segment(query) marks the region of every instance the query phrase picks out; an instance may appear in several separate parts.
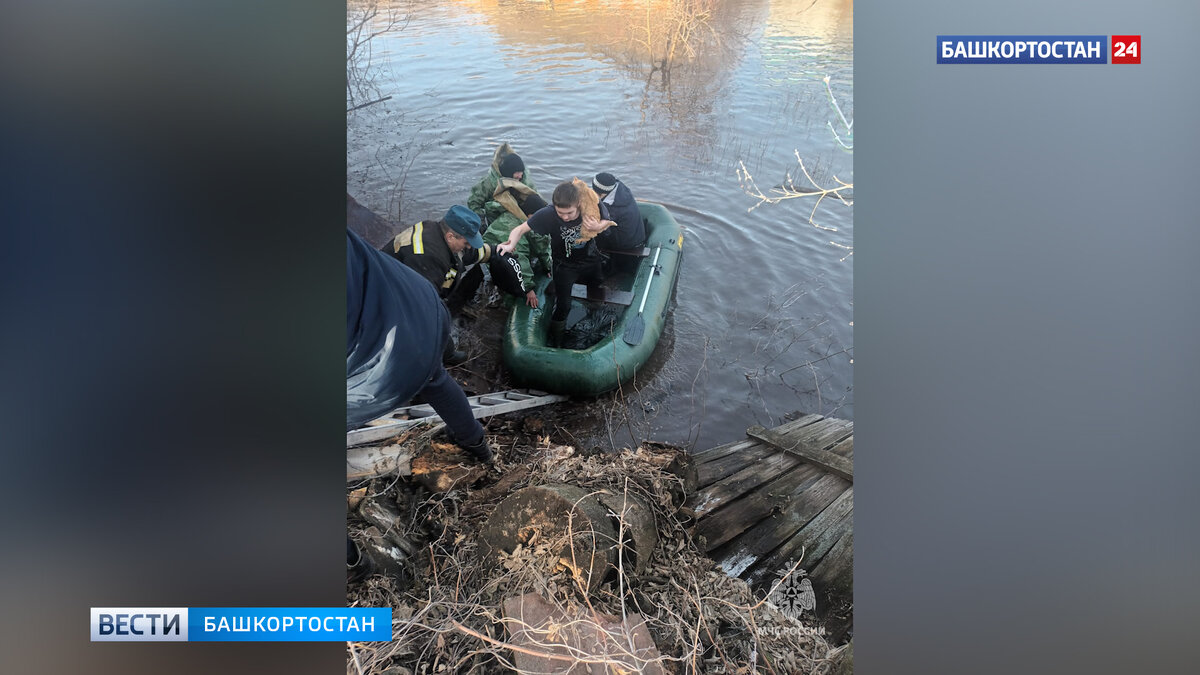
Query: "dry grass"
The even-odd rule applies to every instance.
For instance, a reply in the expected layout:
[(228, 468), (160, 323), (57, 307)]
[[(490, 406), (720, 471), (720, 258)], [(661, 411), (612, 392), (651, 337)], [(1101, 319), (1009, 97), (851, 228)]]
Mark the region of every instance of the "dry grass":
[[(830, 647), (818, 631), (795, 622), (765, 602), (757, 600), (746, 583), (726, 576), (694, 546), (675, 510), (684, 498), (681, 478), (666, 470), (678, 451), (650, 444), (616, 454), (582, 455), (569, 446), (550, 446), (546, 440), (506, 448), (499, 459), (500, 483), (484, 489), (431, 496), (396, 495), (414, 511), (409, 538), (424, 538), (415, 583), (406, 590), (378, 575), (350, 589), (350, 606), (394, 607), (393, 642), (349, 644), (347, 673), (507, 673), (515, 652), (546, 653), (537, 643), (517, 647), (506, 643), (515, 627), (500, 614), (504, 599), (533, 591), (570, 616), (597, 617), (588, 627), (600, 630), (600, 615), (620, 617), (641, 614), (661, 655), (659, 664), (667, 673), (824, 673), (830, 671)], [(561, 540), (534, 541), (501, 558), (501, 564), (482, 564), (478, 536), (495, 505), (521, 486), (568, 482), (590, 492), (604, 491), (634, 497), (652, 509), (658, 526), (658, 541), (641, 573), (636, 575), (622, 547), (613, 577), (589, 595), (560, 559)], [(605, 662), (613, 672), (639, 672), (647, 663), (637, 657), (619, 635), (613, 635), (605, 657), (575, 651), (567, 658), (577, 664)], [(413, 492), (411, 484), (397, 483), (394, 490)], [(625, 520), (612, 513), (622, 531), (626, 529)]]

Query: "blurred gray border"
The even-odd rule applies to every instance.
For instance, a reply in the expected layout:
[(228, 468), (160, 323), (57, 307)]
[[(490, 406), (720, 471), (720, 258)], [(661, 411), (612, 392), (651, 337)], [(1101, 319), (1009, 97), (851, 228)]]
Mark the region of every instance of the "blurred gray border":
[[(1200, 542), (1196, 419), (1200, 388), (1200, 230), (1194, 200), (1200, 137), (1194, 128), (1200, 103), (1195, 51), (1200, 9), (1183, 2), (1108, 2), (963, 4), (951, 2), (858, 3), (855, 19), (856, 104), (856, 665), (861, 673), (1194, 673), (1186, 654), (1200, 616)], [(1142, 34), (1142, 65), (936, 65), (937, 34)]]

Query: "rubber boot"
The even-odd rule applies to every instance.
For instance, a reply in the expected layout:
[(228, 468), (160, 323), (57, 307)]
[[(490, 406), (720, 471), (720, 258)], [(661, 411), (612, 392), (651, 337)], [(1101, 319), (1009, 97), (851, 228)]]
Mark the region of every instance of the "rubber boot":
[(547, 340), (547, 346), (553, 348), (559, 348), (561, 345), (566, 322), (565, 320), (552, 320), (550, 324)]
[(454, 366), (464, 363), (468, 357), (464, 351), (457, 349), (453, 339), (447, 341), (443, 353), (443, 364), (447, 366)]
[(490, 463), (494, 457), (494, 453), (491, 447), (486, 440), (486, 438), (481, 438), (477, 443), (470, 445), (461, 445), (459, 446), (473, 458), (482, 463)]

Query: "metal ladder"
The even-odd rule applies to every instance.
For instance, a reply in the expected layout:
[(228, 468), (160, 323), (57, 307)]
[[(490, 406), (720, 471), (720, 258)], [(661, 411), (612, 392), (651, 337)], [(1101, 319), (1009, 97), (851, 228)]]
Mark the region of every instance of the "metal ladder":
[[(371, 422), (367, 426), (347, 432), (347, 447), (379, 441), (395, 435), (407, 428), (427, 420), (441, 420), (433, 408), (426, 403), (398, 408), (390, 413)], [(531, 389), (517, 389), (467, 397), (473, 416), (477, 419), (524, 409), (528, 409), (567, 400), (568, 396), (549, 393)]]

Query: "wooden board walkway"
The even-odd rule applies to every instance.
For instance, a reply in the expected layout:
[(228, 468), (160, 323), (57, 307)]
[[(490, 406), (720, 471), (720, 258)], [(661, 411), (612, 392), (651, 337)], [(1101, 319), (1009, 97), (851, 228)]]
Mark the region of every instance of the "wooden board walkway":
[(755, 426), (748, 430), (749, 438), (693, 454), (698, 487), (683, 508), (695, 521), (694, 534), (703, 549), (730, 575), (745, 580), (764, 594), (796, 560), (801, 559), (799, 567), (808, 574), (818, 598), (832, 594), (848, 596), (852, 591), (853, 525), (853, 422), (819, 415), (806, 415), (770, 430)]

